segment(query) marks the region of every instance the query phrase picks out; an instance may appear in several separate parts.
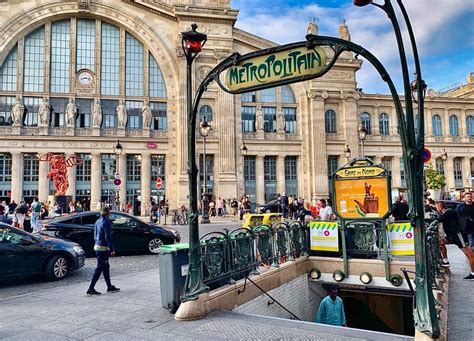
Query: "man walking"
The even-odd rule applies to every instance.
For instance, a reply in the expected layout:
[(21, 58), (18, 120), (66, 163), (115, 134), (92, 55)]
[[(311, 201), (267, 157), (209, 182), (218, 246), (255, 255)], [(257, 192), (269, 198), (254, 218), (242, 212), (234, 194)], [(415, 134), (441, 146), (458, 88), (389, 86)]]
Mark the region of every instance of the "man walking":
[(40, 203), (36, 197), (35, 197), (31, 206), (32, 215), (31, 216), (31, 227), (33, 231), (33, 233), (38, 233), (39, 231), (39, 221), (42, 208), (42, 204)]
[(341, 298), (337, 296), (337, 289), (331, 287), (328, 291), (328, 295), (321, 302), (317, 314), (315, 322), (330, 325), (347, 327), (345, 314), (343, 302)]
[(86, 295), (101, 295), (101, 293), (95, 290), (95, 286), (102, 272), (104, 277), (107, 286), (107, 292), (116, 292), (121, 290), (111, 284), (109, 268), (110, 270), (109, 260), (109, 256), (115, 256), (111, 232), (111, 222), (109, 218), (110, 213), (110, 209), (108, 206), (104, 206), (101, 211), (101, 217), (96, 222), (94, 228), (94, 238), (95, 242), (94, 249), (96, 253), (97, 261), (97, 266), (88, 290)]
[(447, 257), (447, 249), (445, 245), (450, 244), (456, 244), (466, 256), (470, 264), (471, 272), (468, 276), (464, 277), (464, 280), (474, 280), (474, 253), (468, 245), (465, 235), (461, 233), (458, 217), (455, 211), (449, 208), (447, 208), (445, 202), (439, 201), (435, 204), (439, 214), (439, 215), (433, 223), (439, 222), (443, 224), (443, 227), (446, 237), (440, 240), (440, 248), (443, 259), (443, 266), (450, 266)]
[(456, 207), (456, 210), (459, 215), (461, 223), (461, 229), (468, 237), (470, 246), (474, 251), (474, 207), (472, 195), (472, 192), (465, 192), (463, 200), (464, 202), (460, 204)]

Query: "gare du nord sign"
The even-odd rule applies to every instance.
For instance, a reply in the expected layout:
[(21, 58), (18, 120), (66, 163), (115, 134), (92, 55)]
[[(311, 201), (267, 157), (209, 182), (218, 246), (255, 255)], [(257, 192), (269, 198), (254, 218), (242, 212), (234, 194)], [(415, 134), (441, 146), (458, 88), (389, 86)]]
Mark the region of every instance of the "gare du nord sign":
[(225, 78), (225, 84), (230, 92), (240, 92), (249, 91), (250, 88), (268, 87), (270, 84), (275, 86), (281, 83), (287, 84), (302, 80), (306, 77), (311, 78), (320, 73), (326, 65), (327, 57), (325, 50), (320, 47), (307, 48), (306, 46), (295, 47), (295, 46), (278, 51), (278, 48), (274, 48), (274, 52), (266, 50), (263, 55), (258, 55), (248, 58), (242, 58), (237, 65), (230, 67), (227, 72)]

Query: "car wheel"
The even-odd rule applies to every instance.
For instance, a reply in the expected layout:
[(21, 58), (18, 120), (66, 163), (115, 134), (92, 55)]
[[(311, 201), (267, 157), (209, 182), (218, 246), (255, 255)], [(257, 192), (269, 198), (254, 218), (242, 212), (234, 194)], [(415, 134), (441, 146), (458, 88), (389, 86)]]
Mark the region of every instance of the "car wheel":
[(158, 254), (158, 250), (160, 246), (164, 245), (162, 240), (159, 238), (153, 238), (149, 240), (147, 244), (147, 252), (150, 254)]
[(68, 259), (64, 256), (62, 255), (58, 255), (53, 257), (48, 261), (46, 269), (46, 274), (48, 278), (49, 279), (53, 281), (62, 279), (68, 274), (69, 270), (69, 264)]

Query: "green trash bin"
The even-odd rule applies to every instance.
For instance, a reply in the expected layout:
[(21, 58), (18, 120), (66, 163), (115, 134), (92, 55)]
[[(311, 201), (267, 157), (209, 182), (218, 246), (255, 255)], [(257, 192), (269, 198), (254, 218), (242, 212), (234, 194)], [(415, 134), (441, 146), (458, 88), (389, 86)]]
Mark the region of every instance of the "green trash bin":
[(162, 306), (174, 314), (177, 310), (181, 302), (180, 299), (181, 294), (184, 288), (186, 278), (188, 271), (188, 266), (189, 260), (188, 256), (189, 250), (189, 243), (180, 243), (178, 244), (164, 245), (159, 248), (158, 266), (160, 271), (160, 286)]

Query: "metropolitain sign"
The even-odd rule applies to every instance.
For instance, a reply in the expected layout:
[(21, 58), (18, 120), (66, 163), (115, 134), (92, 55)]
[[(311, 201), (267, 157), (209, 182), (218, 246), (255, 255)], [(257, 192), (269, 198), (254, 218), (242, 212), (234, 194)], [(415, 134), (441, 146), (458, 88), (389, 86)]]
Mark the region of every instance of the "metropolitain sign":
[(230, 68), (227, 72), (225, 79), (225, 83), (230, 91), (237, 91), (264, 85), (268, 85), (283, 81), (290, 82), (294, 80), (294, 82), (298, 81), (306, 76), (311, 76), (320, 73), (323, 68), (326, 64), (327, 58), (326, 53), (323, 48), (317, 47), (309, 49), (303, 46), (266, 54), (243, 60), (237, 65)]

